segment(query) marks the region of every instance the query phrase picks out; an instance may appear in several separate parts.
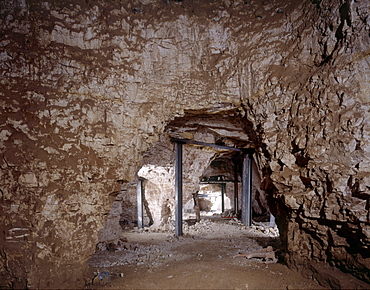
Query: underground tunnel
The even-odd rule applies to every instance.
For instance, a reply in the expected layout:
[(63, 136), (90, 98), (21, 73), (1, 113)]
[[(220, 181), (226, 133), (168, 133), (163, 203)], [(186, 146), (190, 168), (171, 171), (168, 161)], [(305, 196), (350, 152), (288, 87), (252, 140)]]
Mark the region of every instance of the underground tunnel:
[[(370, 73), (369, 62), (370, 32), (369, 1), (329, 0), (312, 1), (258, 0), (180, 1), (171, 0), (55, 1), (18, 0), (1, 2), (0, 7), (0, 265), (0, 288), (162, 288), (272, 288), (369, 288), (370, 278), (370, 146), (369, 135)], [(249, 256), (265, 250), (263, 258)]]

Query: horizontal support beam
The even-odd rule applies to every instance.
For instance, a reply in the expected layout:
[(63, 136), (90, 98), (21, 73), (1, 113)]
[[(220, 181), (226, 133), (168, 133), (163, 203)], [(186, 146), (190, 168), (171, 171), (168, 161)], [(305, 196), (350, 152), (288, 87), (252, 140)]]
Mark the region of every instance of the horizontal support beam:
[(239, 182), (241, 181), (228, 180), (225, 180), (221, 181), (201, 181), (200, 184), (217, 184), (232, 183)]
[(235, 151), (247, 153), (254, 153), (254, 148), (246, 148), (248, 149), (242, 148), (237, 148), (221, 145), (196, 141), (195, 140), (185, 139), (172, 138), (171, 141), (177, 143), (190, 144), (194, 145), (211, 147), (213, 148), (227, 150), (231, 151)]

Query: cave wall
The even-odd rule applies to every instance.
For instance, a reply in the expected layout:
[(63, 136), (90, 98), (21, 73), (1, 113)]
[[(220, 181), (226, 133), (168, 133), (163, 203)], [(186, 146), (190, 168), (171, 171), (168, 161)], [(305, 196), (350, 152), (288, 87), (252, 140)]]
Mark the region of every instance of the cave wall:
[(256, 147), (256, 154), (264, 173), (263, 185), (269, 197), (287, 252), (286, 260), (292, 267), (301, 268), (309, 261), (327, 261), (368, 281), (370, 228), (369, 223), (369, 100), (370, 88), (369, 65), (369, 1), (305, 1), (298, 3), (283, 1), (160, 1), (152, 0), (130, 1), (54, 1), (18, 0), (0, 2), (0, 70), (1, 74), (0, 99), (0, 200), (0, 286), (29, 287), (64, 287), (84, 284), (86, 262), (95, 249), (99, 231), (103, 226), (122, 183), (133, 182), (142, 163), (143, 154), (157, 142), (167, 123), (175, 118), (194, 112), (205, 114), (233, 114), (243, 118), (243, 129), (248, 132)]

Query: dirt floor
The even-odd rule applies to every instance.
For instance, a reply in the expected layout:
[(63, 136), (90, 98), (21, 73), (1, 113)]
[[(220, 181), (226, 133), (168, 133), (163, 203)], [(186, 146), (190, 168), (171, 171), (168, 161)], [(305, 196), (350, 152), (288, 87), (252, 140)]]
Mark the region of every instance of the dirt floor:
[(261, 224), (247, 228), (234, 220), (204, 220), (192, 226), (184, 226), (184, 236), (177, 238), (171, 233), (160, 233), (147, 230), (138, 230), (125, 233), (128, 242), (122, 242), (109, 250), (97, 252), (89, 262), (95, 274), (100, 273), (89, 287), (95, 289), (323, 289), (316, 282), (304, 278), (297, 273), (289, 269), (280, 262), (267, 264), (262, 259), (256, 258), (234, 257), (235, 255), (259, 250), (269, 245), (279, 250), (279, 241), (277, 229)]

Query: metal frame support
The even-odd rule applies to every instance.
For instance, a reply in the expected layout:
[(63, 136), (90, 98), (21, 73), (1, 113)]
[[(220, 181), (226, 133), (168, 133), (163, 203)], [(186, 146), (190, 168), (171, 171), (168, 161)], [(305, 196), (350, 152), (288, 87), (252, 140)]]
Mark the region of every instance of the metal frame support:
[(176, 142), (175, 157), (175, 235), (177, 236), (181, 236), (183, 235), (182, 226), (182, 218), (183, 220), (182, 211), (182, 191), (183, 187), (182, 172), (182, 147), (183, 143), (181, 142)]
[(232, 147), (215, 144), (202, 142), (197, 141), (188, 139), (184, 139), (172, 138), (172, 142), (176, 142), (180, 143), (196, 145), (201, 146), (214, 147), (212, 148), (228, 150), (241, 152), (245, 150), (246, 149), (243, 149)]
[(234, 161), (234, 215), (236, 216), (238, 213), (239, 208), (238, 201), (238, 176), (237, 165), (237, 161)]
[(139, 179), (137, 185), (137, 212), (138, 224), (138, 228), (142, 228), (144, 227), (143, 220), (143, 180)]
[(242, 223), (246, 226), (251, 226), (252, 220), (252, 155), (251, 153), (248, 153), (244, 154), (243, 162), (242, 183), (242, 217), (241, 215)]
[[(182, 226), (183, 213), (182, 210), (182, 199), (183, 195), (182, 192), (183, 188), (182, 171), (182, 144), (189, 144), (201, 146), (207, 146), (222, 150), (227, 150), (244, 152), (242, 184), (242, 197), (241, 201), (242, 213), (242, 221), (245, 226), (251, 226), (251, 221), (252, 213), (251, 209), (252, 193), (252, 157), (254, 152), (254, 148), (243, 148), (243, 149), (195, 141), (193, 140), (172, 138), (172, 142), (176, 143), (175, 152), (175, 235), (179, 236), (183, 235)], [(234, 197), (235, 211), (237, 212), (238, 208), (237, 191), (237, 178), (234, 187), (236, 193)]]
[(222, 213), (226, 212), (225, 211), (225, 195), (226, 187), (226, 183), (222, 183), (220, 184), (221, 186), (221, 190), (222, 206)]

